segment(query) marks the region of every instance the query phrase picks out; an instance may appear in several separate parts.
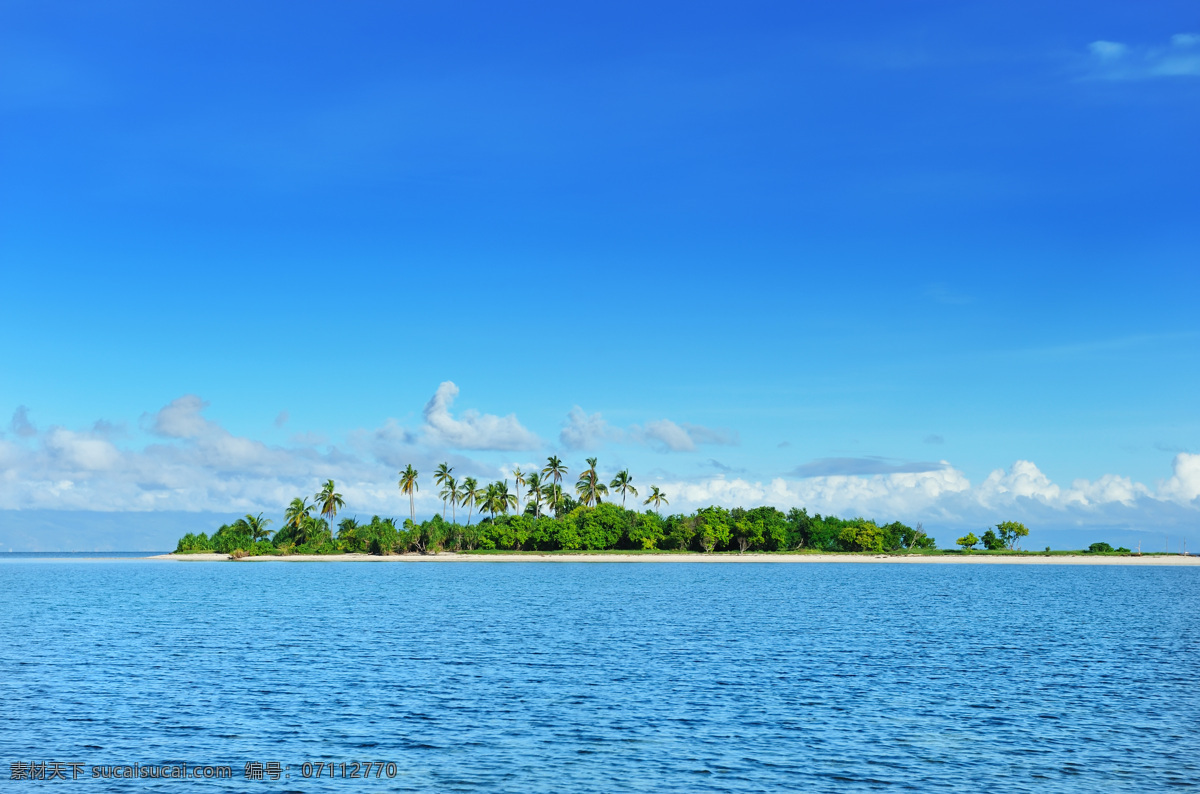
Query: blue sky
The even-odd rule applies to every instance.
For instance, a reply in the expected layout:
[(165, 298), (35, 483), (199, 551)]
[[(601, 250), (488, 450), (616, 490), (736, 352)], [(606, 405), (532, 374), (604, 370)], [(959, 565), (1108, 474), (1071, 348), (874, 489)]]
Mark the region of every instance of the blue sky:
[(312, 492), (326, 476), (345, 484), (355, 512), (400, 512), (394, 468), (446, 459), (482, 478), (559, 453), (577, 468), (587, 454), (675, 492), (674, 506), (767, 502), (925, 522), (941, 540), (1016, 515), (1053, 540), (1197, 532), (1200, 498), (1200, 192), (1200, 17), (1192, 4), (1062, 3), (621, 4), (209, 4), (5, 4), (0, 10), (0, 258), (4, 279), (0, 377), (0, 546), (50, 548), (90, 542), (123, 546), (114, 512), (144, 523), (161, 510), (168, 540), (186, 516), (281, 510), (284, 494)]

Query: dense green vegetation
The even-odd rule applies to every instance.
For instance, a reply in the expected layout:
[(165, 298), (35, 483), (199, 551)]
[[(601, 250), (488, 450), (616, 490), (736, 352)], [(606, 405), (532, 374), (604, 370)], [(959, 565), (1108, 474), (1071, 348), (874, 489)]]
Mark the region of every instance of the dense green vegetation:
[(269, 538), (254, 535), (251, 516), (220, 527), (212, 536), (187, 534), (178, 542), (177, 553), (209, 552), (255, 554), (292, 554), (387, 553), (489, 550), (537, 551), (606, 550), (669, 550), (711, 552), (791, 551), (802, 550), (846, 552), (859, 551), (880, 552), (907, 549), (935, 549), (935, 542), (921, 531), (897, 522), (884, 525), (862, 518), (844, 519), (793, 509), (786, 514), (772, 506), (751, 509), (708, 507), (691, 514), (662, 515), (652, 512), (642, 513), (605, 502), (593, 507), (563, 503), (559, 514), (535, 516), (533, 507), (521, 515), (499, 514), (473, 524), (454, 523), (438, 515), (418, 524), (407, 518), (399, 527), (393, 519), (376, 516), (363, 524), (352, 518), (343, 519), (332, 536), (324, 519), (304, 514)]
[[(916, 529), (898, 522), (882, 524), (864, 518), (842, 519), (795, 508), (785, 513), (773, 507), (739, 508), (707, 507), (690, 514), (662, 515), (659, 511), (670, 500), (656, 485), (642, 503), (657, 510), (643, 512), (625, 507), (631, 496), (636, 506), (639, 494), (627, 469), (620, 472), (607, 484), (597, 475), (595, 458), (589, 458), (571, 496), (560, 485), (568, 470), (557, 457), (550, 457), (541, 472), (513, 471), (517, 490), (510, 491), (507, 479), (481, 487), (473, 478), (454, 479), (451, 466), (440, 464), (434, 477), (443, 501), (443, 513), (417, 524), (413, 498), (419, 490), (418, 472), (410, 465), (400, 475), (399, 488), (409, 498), (410, 516), (398, 526), (394, 519), (374, 516), (365, 524), (352, 517), (333, 523), (346, 504), (330, 479), (310, 501), (294, 498), (285, 512), (284, 526), (272, 534), (269, 519), (250, 515), (219, 528), (213, 535), (189, 533), (179, 540), (176, 553), (219, 552), (238, 556), (261, 555), (418, 552), (492, 550), (532, 551), (667, 550), (714, 552), (780, 552), (802, 550), (841, 552), (876, 552), (937, 548), (918, 523)], [(458, 523), (457, 508), (467, 508), (467, 523)], [(486, 517), (474, 524), (471, 519), (476, 510)]]
[(956, 544), (966, 551), (970, 551), (980, 544), (988, 551), (1018, 551), (1021, 539), (1028, 536), (1029, 530), (1023, 524), (1012, 521), (1000, 522), (995, 528), (988, 528), (981, 537), (976, 537), (975, 533), (970, 533), (956, 540)]
[[(405, 553), (515, 551), (542, 552), (600, 551), (787, 552), (940, 552), (918, 523), (915, 529), (899, 522), (884, 524), (860, 517), (850, 519), (812, 514), (798, 507), (786, 512), (767, 506), (750, 509), (710, 506), (689, 514), (661, 515), (669, 496), (655, 485), (641, 504), (654, 509), (643, 512), (626, 506), (631, 498), (636, 507), (639, 494), (627, 469), (606, 484), (597, 473), (595, 457), (588, 459), (571, 495), (561, 487), (568, 468), (555, 456), (538, 472), (513, 471), (516, 489), (510, 491), (508, 479), (482, 485), (473, 478), (456, 479), (449, 464), (438, 465), (434, 479), (444, 506), (441, 514), (419, 523), (415, 521), (415, 496), (419, 491), (418, 471), (409, 464), (400, 474), (399, 489), (408, 499), (411, 515), (398, 525), (395, 519), (376, 516), (361, 524), (355, 517), (336, 520), (346, 503), (331, 479), (310, 500), (298, 497), (285, 510), (283, 527), (273, 532), (263, 514), (249, 515), (221, 527), (211, 535), (189, 533), (179, 540), (176, 553), (218, 552), (236, 556), (363, 553), (380, 555)], [(985, 530), (980, 538), (970, 532), (956, 541), (961, 550), (943, 553), (969, 553), (981, 546), (985, 552), (1020, 553), (1020, 541), (1030, 534), (1027, 526), (1008, 520)], [(1089, 546), (1087, 554), (1130, 553), (1100, 541)], [(466, 508), (466, 523), (461, 523), (458, 509)]]

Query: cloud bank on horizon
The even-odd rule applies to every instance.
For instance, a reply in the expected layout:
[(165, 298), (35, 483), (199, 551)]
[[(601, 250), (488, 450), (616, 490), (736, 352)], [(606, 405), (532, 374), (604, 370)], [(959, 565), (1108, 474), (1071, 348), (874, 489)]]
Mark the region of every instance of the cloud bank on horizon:
[[(336, 479), (352, 513), (400, 514), (407, 507), (395, 484), (395, 469), (412, 461), (425, 476), (416, 504), (426, 516), (441, 508), (430, 476), (437, 461), (448, 460), (459, 472), (487, 480), (508, 478), (514, 464), (530, 469), (541, 466), (540, 454), (572, 455), (606, 445), (650, 448), (655, 454), (696, 452), (700, 444), (736, 444), (736, 434), (658, 418), (627, 428), (612, 428), (597, 414), (588, 415), (576, 406), (568, 412), (558, 447), (542, 440), (511, 414), (499, 416), (466, 409), (458, 417), (450, 410), (460, 390), (452, 381), (441, 383), (422, 411), (422, 424), (409, 428), (390, 419), (380, 427), (349, 432), (344, 442), (321, 451), (313, 444), (274, 445), (234, 434), (203, 415), (208, 403), (196, 395), (185, 395), (139, 418), (148, 443), (130, 444), (123, 426), (101, 421), (86, 429), (35, 428), (25, 407), (18, 408), (0, 445), (0, 510), (68, 510), (114, 512), (189, 511), (277, 513), (293, 496), (311, 494), (324, 479)], [(782, 476), (685, 476), (655, 467), (633, 472), (636, 485), (656, 484), (669, 494), (671, 510), (691, 510), (705, 505), (803, 507), (815, 512), (917, 521), (943, 526), (984, 524), (1011, 518), (1060, 527), (1084, 524), (1132, 528), (1193, 523), (1200, 517), (1200, 454), (1175, 453), (1171, 475), (1150, 486), (1115, 473), (1062, 485), (1052, 482), (1032, 461), (1018, 460), (975, 483), (948, 461), (895, 463), (882, 458), (828, 458), (811, 461)], [(523, 453), (521, 459), (497, 460), (494, 452)]]

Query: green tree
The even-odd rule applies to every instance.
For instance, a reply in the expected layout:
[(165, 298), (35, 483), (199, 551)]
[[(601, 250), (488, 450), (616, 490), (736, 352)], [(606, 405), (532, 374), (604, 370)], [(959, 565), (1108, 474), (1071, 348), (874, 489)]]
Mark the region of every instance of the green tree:
[(271, 519), (264, 519), (263, 514), (261, 512), (256, 516), (247, 514), (244, 519), (248, 528), (252, 542), (256, 543), (261, 540), (266, 540), (272, 532), (267, 528), (269, 524), (273, 523)]
[(563, 478), (568, 472), (567, 468), (558, 457), (552, 456), (547, 459), (547, 464), (542, 470), (542, 475), (550, 478), (552, 484), (560, 485)]
[(452, 480), (451, 474), (454, 468), (449, 466), (447, 462), (443, 462), (438, 465), (435, 470), (434, 481), (436, 486), (441, 486), (442, 490), (439, 494), (443, 500), (443, 511), (442, 518), (445, 519), (446, 505), (448, 498), (446, 484)]
[(659, 512), (661, 518), (661, 513), (660, 508), (662, 504), (669, 504), (667, 496), (664, 492), (660, 491), (659, 486), (651, 486), (651, 493), (643, 503), (645, 505), (653, 504), (656, 512)]
[(337, 539), (343, 546), (345, 550), (355, 552), (362, 551), (357, 534), (359, 527), (356, 518), (346, 518), (341, 521), (338, 526)]
[[(516, 513), (520, 515), (521, 511), (520, 502), (521, 490), (526, 484), (526, 475), (519, 467), (515, 467), (512, 473), (514, 480), (514, 484), (516, 504)], [(507, 480), (506, 483), (507, 490)]]
[(993, 530), (989, 528), (984, 533), (980, 539), (985, 549), (991, 551), (995, 551), (1004, 549), (1004, 543), (996, 534)]
[(471, 516), (473, 508), (480, 504), (482, 494), (475, 479), (471, 477), (466, 477), (463, 481), (460, 494), (460, 505), (468, 507), (468, 527), (471, 523)]
[(508, 483), (507, 479), (496, 483), (496, 510), (501, 513), (507, 514), (510, 509), (515, 509), (518, 503), (516, 495), (509, 492)]
[(487, 511), (493, 524), (495, 521), (495, 514), (498, 510), (497, 483), (494, 482), (487, 485), (481, 493), (477, 504), (481, 511)]
[(695, 538), (705, 552), (710, 553), (719, 547), (728, 546), (731, 536), (731, 517), (729, 512), (720, 506), (711, 506), (697, 511), (695, 518)]
[(653, 550), (664, 539), (663, 522), (660, 515), (655, 512), (648, 512), (637, 515), (628, 533), (631, 542), (639, 546), (644, 550)]
[(1113, 552), (1114, 548), (1106, 542), (1097, 542), (1089, 545), (1088, 552), (1093, 553), (1106, 553)]
[(459, 497), (459, 487), (457, 481), (452, 477), (448, 477), (444, 483), (440, 495), (443, 500), (444, 504), (448, 501), (451, 508), (451, 523), (456, 525), (456, 508)]
[(613, 493), (620, 493), (622, 497), (621, 509), (625, 508), (626, 493), (632, 493), (634, 497), (638, 497), (638, 491), (632, 484), (632, 478), (627, 468), (618, 472), (608, 486), (613, 489)]
[(969, 533), (955, 541), (965, 551), (971, 550), (980, 540), (973, 533)]
[(285, 526), (291, 527), (296, 533), (300, 530), (304, 520), (310, 517), (314, 507), (308, 504), (306, 500), (298, 497), (293, 499), (285, 512)]
[(565, 497), (560, 484), (551, 482), (553, 483), (544, 486), (544, 494), (547, 504), (556, 516), (559, 515), (562, 504)]
[(415, 493), (419, 491), (418, 475), (418, 471), (409, 463), (404, 470), (399, 473), (400, 479), (398, 484), (401, 492), (408, 495), (410, 500), (410, 520), (415, 524), (415, 506), (414, 499)]
[(998, 524), (996, 528), (1000, 539), (1006, 548), (1011, 551), (1019, 550), (1020, 539), (1029, 535), (1029, 529), (1021, 523), (1013, 521), (1006, 521)]
[(586, 459), (590, 467), (582, 473), (576, 484), (575, 489), (581, 501), (588, 506), (594, 506), (600, 504), (602, 496), (607, 495), (608, 489), (600, 480), (596, 470), (597, 458), (593, 457)]
[(337, 513), (345, 504), (342, 495), (336, 492), (334, 481), (330, 478), (313, 498), (320, 512), (326, 519), (327, 524), (331, 526)]
[(527, 475), (525, 481), (527, 502), (534, 507), (534, 519), (540, 518), (540, 509), (541, 503), (544, 497), (543, 490), (544, 484), (539, 473), (536, 471)]

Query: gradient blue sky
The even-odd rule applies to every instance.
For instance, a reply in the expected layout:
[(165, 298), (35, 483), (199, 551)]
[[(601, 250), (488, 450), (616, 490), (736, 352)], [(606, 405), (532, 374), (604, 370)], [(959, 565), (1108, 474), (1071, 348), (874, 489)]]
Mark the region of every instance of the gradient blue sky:
[[(0, 258), (3, 280), (0, 435), (0, 547), (123, 546), (115, 513), (177, 510), (196, 515), (281, 510), (284, 493), (311, 493), (325, 476), (347, 483), (354, 513), (399, 512), (395, 465), (453, 458), (461, 472), (490, 477), (557, 452), (577, 468), (585, 454), (676, 490), (677, 504), (770, 502), (926, 522), (945, 544), (959, 532), (1017, 515), (1044, 529), (1135, 539), (1139, 531), (1196, 535), (1200, 520), (1200, 16), (1194, 3), (608, 3), (559, 4), (7, 3), (0, 6)], [(458, 399), (427, 410), (442, 382), (456, 384)]]

